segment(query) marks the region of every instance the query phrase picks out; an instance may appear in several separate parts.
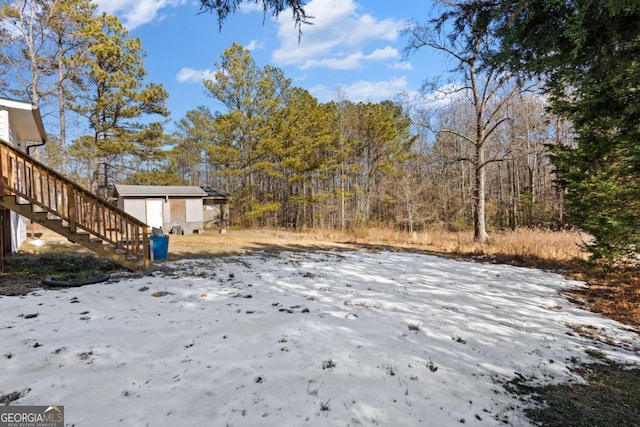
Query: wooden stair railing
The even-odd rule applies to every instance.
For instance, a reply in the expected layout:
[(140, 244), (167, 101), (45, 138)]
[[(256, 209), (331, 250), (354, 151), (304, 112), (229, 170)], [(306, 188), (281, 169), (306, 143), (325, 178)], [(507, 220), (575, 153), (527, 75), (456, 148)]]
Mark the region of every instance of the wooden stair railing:
[(0, 179), (0, 205), (45, 226), (66, 237), (71, 241), (86, 247), (132, 270), (147, 269), (150, 264), (150, 250), (148, 228), (146, 224), (87, 190), (6, 142), (0, 138), (0, 167), (2, 175)]

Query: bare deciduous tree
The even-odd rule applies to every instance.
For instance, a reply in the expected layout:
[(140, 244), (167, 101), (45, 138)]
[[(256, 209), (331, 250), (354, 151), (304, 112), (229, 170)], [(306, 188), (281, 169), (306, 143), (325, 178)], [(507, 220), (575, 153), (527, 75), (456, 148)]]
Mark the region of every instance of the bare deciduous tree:
[(425, 24), (412, 23), (403, 30), (409, 39), (405, 52), (408, 56), (425, 47), (430, 48), (442, 53), (454, 63), (453, 73), (460, 76), (460, 84), (448, 86), (446, 96), (468, 100), (473, 116), (467, 129), (444, 127), (432, 129), (439, 133), (449, 133), (474, 147), (470, 158), (463, 157), (457, 160), (472, 162), (474, 174), (474, 240), (485, 243), (488, 239), (486, 228), (486, 165), (501, 159), (487, 157), (486, 147), (494, 134), (507, 119), (507, 106), (521, 90), (520, 86), (514, 83), (512, 75), (500, 72), (484, 61), (485, 56), (492, 48), (490, 11), (477, 3), (456, 3), (451, 5), (438, 17)]

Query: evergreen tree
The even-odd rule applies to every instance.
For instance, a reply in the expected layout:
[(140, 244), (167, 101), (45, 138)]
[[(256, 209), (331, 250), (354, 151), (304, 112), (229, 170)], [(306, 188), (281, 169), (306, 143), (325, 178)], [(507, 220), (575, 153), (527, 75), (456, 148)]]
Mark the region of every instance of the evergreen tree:
[(259, 177), (273, 167), (269, 161), (270, 152), (264, 148), (265, 134), (269, 129), (270, 122), (279, 109), (283, 108), (286, 104), (290, 89), (290, 82), (279, 69), (267, 66), (261, 69), (255, 64), (248, 51), (239, 45), (234, 44), (222, 54), (215, 80), (204, 80), (204, 84), (210, 94), (227, 108), (226, 114), (220, 114), (214, 119), (215, 143), (209, 150), (209, 156), (224, 167), (221, 171), (234, 186), (236, 209), (245, 217), (260, 218), (262, 214), (277, 209), (276, 205), (269, 203)]
[(627, 259), (640, 248), (640, 129), (640, 59), (640, 2), (625, 0), (579, 0), (575, 1), (555, 0), (502, 0), (495, 9), (503, 44), (501, 54), (495, 57), (496, 62), (506, 63), (513, 69), (545, 77), (554, 112), (572, 121), (577, 137), (575, 144), (557, 146), (553, 148), (559, 183), (566, 188), (572, 222), (595, 237), (595, 245), (588, 247), (596, 259)]
[(73, 58), (74, 64), (84, 64), (82, 70), (82, 91), (71, 108), (89, 121), (96, 155), (93, 159), (93, 169), (90, 173), (90, 188), (95, 191), (99, 186), (105, 190), (113, 180), (124, 177), (124, 171), (132, 155), (137, 154), (136, 135), (145, 127), (136, 121), (143, 116), (157, 114), (165, 117), (168, 113), (164, 104), (168, 94), (161, 85), (151, 83), (143, 86), (143, 80), (146, 74), (143, 61), (144, 56), (139, 39), (129, 37), (126, 30), (115, 16), (103, 14), (84, 28), (82, 36), (92, 41), (87, 51), (77, 51)]
[(56, 70), (56, 79), (55, 90), (58, 102), (59, 134), (58, 154), (59, 158), (59, 171), (67, 173), (67, 130), (66, 125), (67, 107), (75, 99), (74, 84), (78, 81), (81, 64), (70, 60), (73, 55), (89, 47), (89, 40), (82, 36), (82, 29), (91, 23), (97, 6), (89, 0), (73, 0), (61, 1), (52, 0), (42, 2), (48, 37), (55, 48), (55, 53), (52, 58), (51, 68)]
[(306, 90), (294, 87), (287, 103), (271, 120), (270, 133), (263, 146), (271, 155), (274, 167), (270, 171), (270, 177), (273, 182), (273, 201), (277, 203), (279, 208), (277, 222), (281, 225), (297, 228), (313, 227), (325, 217), (321, 204), (331, 196), (327, 188), (322, 188), (320, 182), (327, 179), (327, 173), (331, 173), (326, 166), (337, 153), (333, 144), (335, 131), (331, 128), (331, 112), (323, 106)]
[(190, 185), (197, 185), (212, 184), (221, 188), (221, 182), (213, 182), (214, 177), (211, 168), (216, 166), (209, 160), (207, 154), (209, 147), (213, 146), (214, 124), (214, 116), (206, 106), (200, 106), (194, 110), (187, 111), (186, 116), (176, 123), (177, 131), (174, 136), (172, 155), (182, 178), (182, 183)]
[(356, 202), (356, 221), (363, 225), (372, 219), (384, 209), (381, 204), (383, 199), (395, 197), (385, 193), (388, 187), (384, 185), (389, 177), (395, 174), (399, 165), (405, 160), (413, 142), (413, 138), (410, 133), (410, 120), (404, 113), (401, 107), (389, 101), (384, 101), (380, 103), (358, 103), (344, 102), (347, 124), (346, 128), (345, 139), (350, 150), (351, 165), (349, 169), (355, 176)]

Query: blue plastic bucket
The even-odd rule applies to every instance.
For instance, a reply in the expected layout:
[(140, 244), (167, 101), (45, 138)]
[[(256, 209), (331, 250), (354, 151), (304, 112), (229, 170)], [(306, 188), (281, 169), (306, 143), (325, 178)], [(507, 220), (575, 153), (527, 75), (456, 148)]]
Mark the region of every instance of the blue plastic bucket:
[(151, 236), (153, 254), (155, 260), (166, 260), (168, 256), (168, 250), (169, 236)]

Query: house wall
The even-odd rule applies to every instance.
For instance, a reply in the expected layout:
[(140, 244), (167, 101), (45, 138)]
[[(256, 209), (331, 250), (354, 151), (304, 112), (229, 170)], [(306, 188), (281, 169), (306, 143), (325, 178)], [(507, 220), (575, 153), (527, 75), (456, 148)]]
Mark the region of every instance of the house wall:
[(11, 229), (11, 249), (12, 253), (16, 253), (22, 245), (26, 240), (27, 230), (27, 219), (22, 216), (15, 213), (16, 212), (11, 211), (10, 215)]
[(127, 198), (119, 197), (117, 203), (118, 207), (143, 222), (151, 226), (159, 226), (165, 228), (164, 222), (161, 224), (155, 224), (151, 223), (156, 219), (160, 219), (161, 222), (166, 218), (168, 218), (170, 213), (163, 199), (155, 197), (156, 198)]
[[(19, 215), (14, 212), (10, 212), (9, 218), (11, 241), (11, 252), (14, 253), (18, 251), (23, 243), (26, 241), (27, 231), (27, 219)], [(20, 148), (22, 148), (13, 129), (9, 120), (9, 111), (6, 109), (0, 108), (0, 138)]]
[[(162, 199), (162, 215), (163, 221), (162, 228), (165, 233), (169, 233), (174, 226), (180, 226), (185, 234), (189, 234), (203, 230), (203, 210), (201, 198), (169, 198)], [(150, 208), (157, 208), (158, 204), (148, 204), (146, 200), (158, 200), (158, 197), (148, 198), (125, 198), (120, 196), (117, 200), (117, 206), (138, 219), (149, 225), (148, 214), (155, 216), (156, 212), (146, 212)]]
[(190, 234), (194, 232), (198, 232), (203, 229), (203, 217), (202, 198), (169, 198), (169, 206), (171, 215), (165, 216), (165, 226), (163, 227), (166, 232), (170, 232), (174, 226), (179, 226), (185, 234)]
[(164, 228), (164, 221), (165, 217), (164, 212), (164, 199), (155, 197), (157, 198), (147, 198), (145, 202), (146, 202), (146, 222), (150, 227), (155, 228)]
[(1, 138), (19, 148), (24, 151), (24, 147), (22, 143), (18, 138), (16, 134), (11, 125), (9, 118), (9, 110), (0, 108), (0, 138)]
[(9, 120), (8, 111), (4, 109), (0, 109), (0, 138), (8, 142), (12, 142), (10, 139)]
[(163, 230), (169, 231), (169, 229), (167, 229), (167, 219), (170, 219), (172, 216), (171, 203), (169, 203), (169, 200), (165, 198), (163, 202), (163, 219), (164, 223), (163, 224)]
[(9, 137), (8, 141), (12, 144), (17, 147), (23, 151), (25, 150), (24, 145), (19, 139), (11, 126), (9, 126)]

